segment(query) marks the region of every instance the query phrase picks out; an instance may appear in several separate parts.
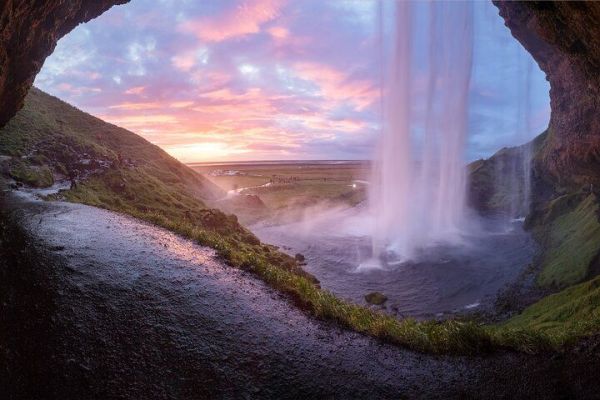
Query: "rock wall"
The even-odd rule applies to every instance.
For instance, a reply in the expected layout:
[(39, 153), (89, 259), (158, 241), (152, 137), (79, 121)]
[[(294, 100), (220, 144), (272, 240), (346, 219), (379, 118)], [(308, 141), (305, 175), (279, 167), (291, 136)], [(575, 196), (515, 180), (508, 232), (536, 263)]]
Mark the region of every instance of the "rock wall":
[(550, 84), (551, 118), (548, 137), (544, 146), (535, 158), (534, 168), (551, 182), (557, 190), (570, 190), (591, 184), (600, 185), (600, 2), (518, 2), (493, 0), (513, 35), (532, 55), (546, 75)]
[(52, 53), (58, 40), (79, 24), (93, 19), (114, 5), (128, 2), (130, 0), (1, 0), (0, 5), (0, 127), (4, 126), (8, 120), (23, 106), (23, 101), (43, 63), (47, 56)]

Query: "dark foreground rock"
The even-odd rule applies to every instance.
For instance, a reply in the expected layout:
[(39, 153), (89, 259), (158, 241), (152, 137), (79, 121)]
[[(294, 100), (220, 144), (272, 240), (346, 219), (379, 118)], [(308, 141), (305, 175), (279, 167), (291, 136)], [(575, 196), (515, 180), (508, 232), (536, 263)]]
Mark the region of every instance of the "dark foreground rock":
[(81, 23), (86, 22), (98, 16), (115, 4), (123, 4), (130, 0), (3, 0), (0, 4), (0, 127), (4, 126), (23, 105), (23, 100), (31, 87), (47, 56), (52, 53), (59, 39)]
[(6, 399), (143, 399), (262, 398), (271, 399), (323, 398), (397, 399), (402, 398), (507, 398), (594, 398), (600, 389), (596, 376), (600, 361), (600, 353), (593, 339), (562, 355), (530, 356), (508, 352), (473, 358), (416, 354), (312, 319), (248, 273), (225, 266), (216, 259), (212, 250), (203, 248), (163, 230), (105, 211), (75, 204), (35, 202), (12, 196), (2, 201), (0, 226), (0, 391)]

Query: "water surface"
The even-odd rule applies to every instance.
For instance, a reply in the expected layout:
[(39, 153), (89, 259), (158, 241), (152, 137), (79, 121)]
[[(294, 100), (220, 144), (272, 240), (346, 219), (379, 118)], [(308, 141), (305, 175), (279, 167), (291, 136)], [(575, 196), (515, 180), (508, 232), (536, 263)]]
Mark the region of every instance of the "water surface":
[(358, 267), (371, 259), (371, 242), (369, 237), (358, 234), (360, 221), (343, 212), (310, 222), (281, 225), (256, 225), (251, 228), (263, 241), (277, 245), (290, 254), (302, 253), (306, 258), (307, 264), (304, 268), (319, 279), (322, 287), (345, 299), (365, 305), (364, 295), (373, 291), (383, 292), (389, 299), (385, 305), (387, 311), (404, 316), (411, 316), (424, 318), (453, 312), (478, 309), (493, 300), (499, 289), (516, 280), (521, 272), (531, 262), (535, 252), (535, 246), (528, 233), (524, 231), (520, 221), (505, 222), (499, 219), (485, 218), (478, 219), (478, 228), (463, 236), (460, 244), (438, 244), (421, 250), (416, 259), (380, 268), (364, 270)]

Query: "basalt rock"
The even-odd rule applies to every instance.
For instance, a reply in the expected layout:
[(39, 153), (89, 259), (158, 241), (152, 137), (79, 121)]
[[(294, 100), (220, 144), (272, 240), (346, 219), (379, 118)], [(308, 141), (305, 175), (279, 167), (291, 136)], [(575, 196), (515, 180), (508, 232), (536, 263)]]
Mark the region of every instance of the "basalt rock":
[(513, 35), (532, 55), (545, 74), (550, 84), (551, 118), (548, 137), (543, 147), (534, 160), (536, 170), (541, 172), (559, 190), (571, 190), (592, 184), (597, 186), (600, 182), (600, 2), (545, 2), (539, 1), (523, 2), (494, 0), (495, 4)]
[(52, 53), (58, 40), (73, 29), (80, 23), (86, 22), (96, 17), (114, 5), (126, 3), (130, 0), (2, 0), (0, 4), (0, 127), (4, 126), (23, 105), (24, 98), (31, 87), (36, 75), (40, 70), (46, 57)]
[(379, 292), (372, 292), (364, 296), (367, 303), (374, 305), (382, 305), (389, 299), (385, 295)]

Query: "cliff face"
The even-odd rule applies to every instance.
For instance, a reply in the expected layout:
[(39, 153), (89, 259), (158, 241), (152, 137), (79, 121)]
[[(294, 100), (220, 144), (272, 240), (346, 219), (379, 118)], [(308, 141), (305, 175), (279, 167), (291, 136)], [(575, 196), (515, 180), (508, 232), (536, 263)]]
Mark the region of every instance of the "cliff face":
[(46, 57), (51, 54), (60, 38), (69, 32), (80, 23), (88, 21), (96, 17), (114, 5), (128, 2), (128, 0), (3, 0), (0, 3), (0, 127), (4, 126), (8, 121), (23, 105), (24, 98), (31, 87), (35, 77), (41, 68)]
[(513, 35), (532, 55), (546, 75), (550, 83), (551, 117), (548, 136), (544, 147), (535, 159), (535, 169), (543, 174), (558, 189), (572, 189), (591, 184), (600, 185), (600, 2), (519, 2), (494, 0), (495, 4)]

